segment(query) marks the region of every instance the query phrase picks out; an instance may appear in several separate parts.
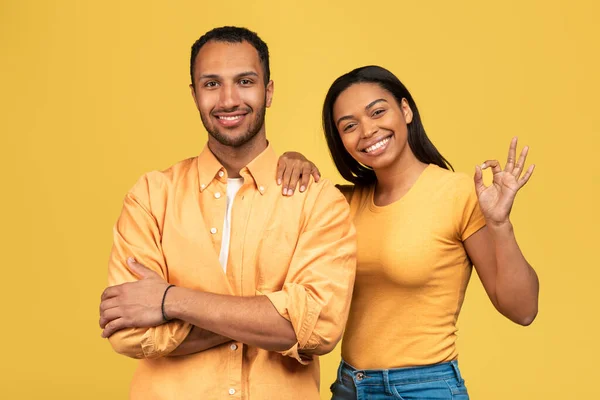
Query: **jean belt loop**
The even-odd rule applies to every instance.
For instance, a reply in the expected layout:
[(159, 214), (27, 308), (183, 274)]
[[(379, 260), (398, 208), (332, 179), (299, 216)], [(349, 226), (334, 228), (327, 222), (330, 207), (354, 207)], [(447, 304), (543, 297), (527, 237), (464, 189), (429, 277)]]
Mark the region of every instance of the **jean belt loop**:
[(337, 374), (337, 378), (338, 382), (342, 382), (342, 372), (345, 365), (344, 361), (342, 360), (338, 368)]
[(389, 370), (387, 369), (386, 369), (382, 371), (385, 390), (386, 395), (393, 395), (393, 393), (390, 386), (389, 374)]
[(464, 381), (463, 380), (458, 367), (458, 362), (457, 360), (453, 360), (452, 362), (451, 360), (451, 365), (455, 374), (457, 380), (459, 385), (462, 385)]

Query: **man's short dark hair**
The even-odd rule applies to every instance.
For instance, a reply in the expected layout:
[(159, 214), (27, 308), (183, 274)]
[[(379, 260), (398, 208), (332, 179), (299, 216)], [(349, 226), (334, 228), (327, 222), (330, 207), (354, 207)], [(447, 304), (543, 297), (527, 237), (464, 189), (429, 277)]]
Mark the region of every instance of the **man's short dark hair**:
[(257, 50), (259, 58), (263, 68), (265, 87), (270, 80), (269, 54), (267, 45), (256, 33), (251, 31), (246, 28), (230, 26), (224, 26), (212, 30), (206, 33), (197, 40), (193, 45), (191, 49), (190, 70), (192, 85), (194, 85), (194, 68), (195, 60), (200, 50), (207, 42), (211, 41), (231, 43), (241, 43), (245, 41), (251, 44)]

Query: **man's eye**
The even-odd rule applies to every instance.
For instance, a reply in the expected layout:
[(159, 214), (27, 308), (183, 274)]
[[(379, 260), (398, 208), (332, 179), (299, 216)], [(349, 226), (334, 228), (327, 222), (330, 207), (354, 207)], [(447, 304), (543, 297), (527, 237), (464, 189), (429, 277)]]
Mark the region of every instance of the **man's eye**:
[(213, 81), (208, 81), (210, 82), (206, 82), (204, 86), (207, 87), (212, 88), (210, 87), (215, 87), (217, 86), (217, 82)]
[(249, 85), (253, 82), (251, 80), (247, 79), (241, 79), (240, 82), (240, 84), (245, 85)]

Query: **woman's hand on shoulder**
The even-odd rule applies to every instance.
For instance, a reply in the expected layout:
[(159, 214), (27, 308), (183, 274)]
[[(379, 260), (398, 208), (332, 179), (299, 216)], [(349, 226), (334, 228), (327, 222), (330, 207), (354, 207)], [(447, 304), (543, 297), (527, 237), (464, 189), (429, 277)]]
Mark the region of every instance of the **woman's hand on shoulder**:
[(279, 158), (276, 176), (277, 184), (283, 186), (282, 190), (283, 196), (292, 196), (299, 183), (299, 191), (304, 192), (308, 186), (311, 174), (316, 182), (318, 182), (320, 178), (320, 172), (314, 163), (305, 158), (303, 154), (296, 152), (286, 152)]

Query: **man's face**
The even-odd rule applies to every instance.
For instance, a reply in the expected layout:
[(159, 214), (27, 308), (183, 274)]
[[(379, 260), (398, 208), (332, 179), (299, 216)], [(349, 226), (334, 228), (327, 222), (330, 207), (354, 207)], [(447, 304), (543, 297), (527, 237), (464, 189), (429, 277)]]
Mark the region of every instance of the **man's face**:
[(265, 88), (264, 81), (264, 74), (257, 51), (249, 42), (233, 43), (210, 41), (201, 48), (196, 58), (194, 66), (194, 85), (192, 93), (204, 126), (212, 138), (222, 145), (233, 147), (239, 147), (249, 142), (258, 134), (265, 135), (264, 120), (266, 107), (270, 107), (273, 93), (273, 82), (269, 81)]

